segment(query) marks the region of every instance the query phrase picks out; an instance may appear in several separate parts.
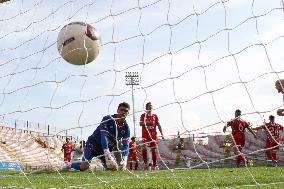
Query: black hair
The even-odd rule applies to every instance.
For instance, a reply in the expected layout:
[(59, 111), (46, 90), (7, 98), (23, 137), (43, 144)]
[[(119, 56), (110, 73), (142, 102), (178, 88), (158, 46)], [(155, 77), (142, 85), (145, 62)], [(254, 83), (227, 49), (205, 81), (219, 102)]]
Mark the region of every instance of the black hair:
[(118, 105), (118, 110), (120, 107), (124, 107), (130, 109), (130, 105), (126, 102), (123, 102)]
[(146, 106), (145, 106), (147, 109), (147, 106), (151, 105), (151, 102), (146, 103)]
[(234, 111), (237, 112), (241, 113), (241, 111), (242, 110), (238, 109)]
[(272, 114), (271, 116), (270, 114), (269, 119), (274, 119), (275, 118)]

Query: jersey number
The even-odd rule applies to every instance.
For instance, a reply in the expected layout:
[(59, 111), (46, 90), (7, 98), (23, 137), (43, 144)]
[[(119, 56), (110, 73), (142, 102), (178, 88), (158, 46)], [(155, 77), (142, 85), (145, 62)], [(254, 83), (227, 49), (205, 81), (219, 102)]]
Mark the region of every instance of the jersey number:
[(240, 123), (239, 127), (239, 131), (244, 131), (244, 128)]

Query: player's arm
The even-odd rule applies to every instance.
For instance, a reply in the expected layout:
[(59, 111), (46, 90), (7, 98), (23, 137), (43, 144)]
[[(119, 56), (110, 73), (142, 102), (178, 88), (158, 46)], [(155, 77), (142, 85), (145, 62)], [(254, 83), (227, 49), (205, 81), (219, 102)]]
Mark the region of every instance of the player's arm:
[(157, 115), (155, 115), (156, 117), (156, 124), (161, 135), (162, 135), (162, 139), (164, 139), (164, 136), (163, 131), (161, 125), (159, 121), (159, 119)]
[(157, 121), (157, 123), (158, 129), (162, 136), (162, 139), (164, 139), (163, 131), (159, 121)]
[(122, 138), (122, 154), (123, 158), (124, 156), (128, 156), (129, 148), (129, 138)]
[(140, 117), (140, 126), (145, 126), (144, 117), (145, 119), (145, 113), (143, 113)]
[(252, 130), (256, 130), (257, 131), (262, 129), (266, 126), (264, 125), (259, 126), (254, 128), (252, 128)]
[(127, 169), (126, 166), (127, 166), (127, 162), (129, 150), (129, 145), (130, 131), (128, 126), (127, 124), (127, 128), (128, 128), (123, 137), (122, 138), (122, 162), (121, 160), (120, 164), (122, 167), (122, 169), (123, 171)]
[(100, 132), (101, 136), (101, 145), (104, 152), (105, 160), (106, 160), (106, 164), (107, 168), (114, 170), (118, 170), (118, 166), (116, 161), (114, 157), (110, 152), (108, 142), (109, 144), (109, 133), (111, 132), (109, 126), (110, 123), (109, 122), (112, 118), (109, 116), (105, 116), (98, 127), (99, 127)]
[(257, 135), (256, 134), (252, 129), (252, 128), (248, 126), (248, 128), (247, 126), (248, 131), (252, 133), (255, 139), (257, 139)]
[(223, 131), (225, 134), (227, 127), (230, 127), (230, 122), (227, 122), (225, 126), (223, 127)]
[(104, 152), (109, 151), (108, 142), (108, 136), (110, 131), (109, 130), (108, 123), (107, 123), (111, 118), (109, 116), (105, 116), (98, 127), (100, 128), (101, 140), (102, 150), (103, 148)]

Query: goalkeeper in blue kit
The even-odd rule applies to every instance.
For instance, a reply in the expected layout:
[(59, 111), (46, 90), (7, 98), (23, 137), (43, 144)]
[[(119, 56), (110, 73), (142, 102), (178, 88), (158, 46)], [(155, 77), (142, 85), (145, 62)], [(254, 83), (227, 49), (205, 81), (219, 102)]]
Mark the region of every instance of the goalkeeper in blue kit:
[(99, 159), (104, 167), (105, 168), (113, 170), (118, 170), (118, 164), (115, 158), (113, 153), (119, 149), (118, 143), (121, 139), (122, 147), (121, 151), (122, 157), (120, 164), (122, 170), (126, 170), (129, 146), (130, 130), (128, 125), (125, 119), (129, 112), (130, 107), (128, 103), (124, 102), (119, 104), (117, 111), (117, 114), (105, 116), (98, 127), (96, 129), (91, 136), (89, 136), (84, 149), (84, 154), (81, 162), (74, 162), (70, 165), (65, 165), (65, 169), (72, 168), (76, 170), (80, 170), (83, 171), (89, 169), (92, 164), (91, 162), (93, 158)]

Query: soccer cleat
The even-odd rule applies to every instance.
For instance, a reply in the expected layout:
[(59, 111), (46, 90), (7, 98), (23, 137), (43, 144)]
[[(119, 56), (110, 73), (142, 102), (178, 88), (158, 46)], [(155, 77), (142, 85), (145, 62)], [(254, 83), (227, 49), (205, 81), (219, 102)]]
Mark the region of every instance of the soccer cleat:
[(153, 170), (158, 170), (158, 167), (157, 166), (153, 166), (152, 169)]

